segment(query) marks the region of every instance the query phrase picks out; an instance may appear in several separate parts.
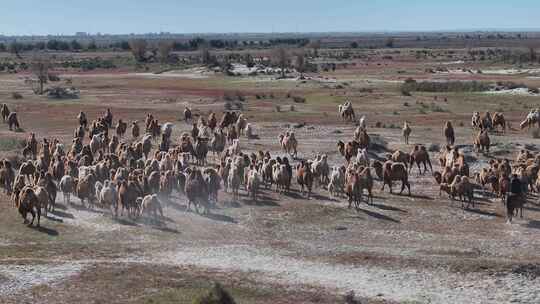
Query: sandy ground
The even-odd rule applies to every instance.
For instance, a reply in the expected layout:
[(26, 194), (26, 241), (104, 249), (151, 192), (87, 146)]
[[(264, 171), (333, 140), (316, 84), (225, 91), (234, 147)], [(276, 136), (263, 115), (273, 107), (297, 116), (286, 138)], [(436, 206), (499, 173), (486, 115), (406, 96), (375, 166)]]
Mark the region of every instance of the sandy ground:
[[(219, 203), (207, 217), (186, 210), (185, 197), (177, 192), (169, 199), (163, 198), (166, 218), (113, 219), (109, 210), (87, 210), (75, 199), (74, 205), (65, 205), (60, 194), (57, 200), (59, 208), (47, 218), (43, 218), (41, 230), (26, 228), (5, 194), (0, 198), (0, 303), (61, 303), (65, 302), (96, 303), (103, 301), (96, 290), (118, 299), (117, 303), (145, 303), (142, 296), (158, 295), (162, 290), (156, 282), (174, 291), (191, 275), (200, 274), (204, 281), (250, 282), (250, 287), (271, 289), (251, 303), (336, 303), (336, 298), (351, 290), (368, 303), (540, 303), (539, 285), (540, 211), (537, 194), (531, 194), (523, 219), (518, 218), (511, 224), (506, 224), (502, 202), (487, 191), (476, 190), (477, 205), (469, 210), (463, 210), (460, 203), (439, 195), (438, 187), (430, 174), (419, 176), (415, 168), (411, 174), (412, 196), (389, 194), (376, 180), (373, 205), (362, 204), (358, 210), (348, 209), (345, 197), (332, 197), (318, 184), (309, 200), (293, 185), (293, 192), (285, 196), (264, 188), (257, 203), (250, 201), (242, 188), (240, 201), (234, 201), (228, 193), (220, 192)], [(284, 156), (277, 143), (278, 134), (293, 129), (299, 141), (299, 158), (308, 159), (325, 152), (331, 165), (342, 165), (344, 161), (336, 148), (336, 142), (350, 140), (355, 128), (353, 124), (340, 121), (336, 113), (337, 105), (347, 99), (352, 100), (358, 116), (367, 115), (369, 135), (379, 144), (370, 153), (371, 158), (382, 158), (386, 153), (399, 149), (409, 152), (412, 147), (403, 143), (400, 128), (404, 120), (410, 121), (413, 128), (411, 143), (442, 146), (442, 125), (445, 120), (454, 120), (458, 144), (467, 154), (473, 172), (479, 170), (493, 157), (515, 158), (515, 152), (524, 147), (537, 152), (540, 142), (525, 131), (510, 130), (505, 134), (492, 134), (492, 150), (488, 156), (473, 152), (471, 146), (473, 131), (469, 128), (471, 112), (503, 109), (507, 118), (515, 126), (538, 101), (538, 97), (507, 94), (420, 94), (401, 96), (398, 84), (409, 76), (395, 71), (408, 68), (421, 79), (491, 77), (487, 75), (424, 75), (425, 66), (413, 62), (391, 63), (384, 69), (374, 63), (339, 73), (312, 76), (352, 83), (344, 89), (331, 88), (317, 81), (276, 81), (253, 78), (198, 78), (199, 72), (126, 75), (103, 73), (69, 75), (82, 92), (81, 100), (49, 100), (31, 95), (18, 76), (1, 75), (0, 97), (19, 113), (25, 133), (9, 132), (3, 124), (0, 128), (0, 137), (22, 138), (35, 131), (38, 137), (56, 137), (68, 143), (71, 139), (77, 113), (83, 108), (92, 120), (110, 106), (116, 118), (143, 121), (145, 113), (152, 112), (162, 122), (169, 121), (175, 124), (173, 138), (190, 129), (180, 114), (189, 105), (197, 114), (206, 115), (211, 110), (222, 113), (224, 103), (221, 98), (225, 92), (243, 91), (247, 97), (245, 115), (255, 126), (259, 139), (241, 139), (242, 151), (270, 150), (273, 155)], [(308, 97), (306, 104), (296, 104), (285, 96), (289, 93)], [(9, 99), (12, 91), (22, 91), (25, 99), (17, 101)], [(276, 99), (255, 99), (254, 94), (276, 94)], [(436, 152), (430, 156), (435, 170), (439, 170)], [(1, 156), (12, 156), (19, 151), (1, 151)], [(284, 112), (275, 112), (275, 105), (284, 105)], [(309, 295), (309, 300), (298, 300), (299, 295)], [(498, 80), (516, 75), (498, 75)], [(295, 112), (286, 106), (295, 104)]]

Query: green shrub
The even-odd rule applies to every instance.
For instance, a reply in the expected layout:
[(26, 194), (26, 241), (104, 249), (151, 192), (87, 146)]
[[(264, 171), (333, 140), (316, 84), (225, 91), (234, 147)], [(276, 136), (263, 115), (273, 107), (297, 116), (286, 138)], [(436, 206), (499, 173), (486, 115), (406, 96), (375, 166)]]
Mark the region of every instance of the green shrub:
[(303, 97), (298, 96), (294, 96), (293, 99), (294, 102), (297, 103), (305, 103), (306, 101), (307, 100)]
[(193, 301), (193, 304), (234, 304), (236, 303), (230, 294), (218, 283), (214, 283), (213, 287), (204, 294), (200, 296)]
[(403, 86), (401, 88), (401, 94), (404, 96), (412, 96), (411, 91), (407, 88)]

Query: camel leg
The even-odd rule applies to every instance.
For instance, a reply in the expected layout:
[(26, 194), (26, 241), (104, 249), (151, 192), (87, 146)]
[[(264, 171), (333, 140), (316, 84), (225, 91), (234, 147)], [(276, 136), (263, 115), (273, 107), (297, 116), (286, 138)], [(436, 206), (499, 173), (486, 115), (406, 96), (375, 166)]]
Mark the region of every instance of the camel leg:
[(37, 210), (37, 227), (40, 227), (40, 225), (41, 211), (39, 207)]
[(401, 195), (405, 188), (405, 181), (402, 181), (401, 190), (399, 194)]
[[(32, 226), (34, 222), (36, 214), (33, 209), (33, 207), (31, 211), (30, 209), (30, 211), (32, 218), (31, 223), (30, 221), (29, 226)], [(25, 223), (27, 222), (25, 217)], [(38, 209), (39, 211), (39, 208)]]

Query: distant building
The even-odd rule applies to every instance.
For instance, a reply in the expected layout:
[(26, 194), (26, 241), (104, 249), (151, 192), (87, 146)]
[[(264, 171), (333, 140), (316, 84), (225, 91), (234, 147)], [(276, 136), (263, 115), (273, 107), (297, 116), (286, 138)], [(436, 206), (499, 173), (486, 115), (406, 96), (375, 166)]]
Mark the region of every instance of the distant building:
[(77, 32), (76, 31), (75, 36), (81, 37), (85, 37), (88, 36), (88, 33), (84, 32)]

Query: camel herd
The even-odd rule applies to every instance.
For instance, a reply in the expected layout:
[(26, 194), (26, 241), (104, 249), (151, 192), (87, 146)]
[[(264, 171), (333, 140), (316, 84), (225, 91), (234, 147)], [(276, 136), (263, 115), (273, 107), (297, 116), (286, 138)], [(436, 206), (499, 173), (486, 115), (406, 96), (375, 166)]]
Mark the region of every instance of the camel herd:
[[(325, 188), (332, 197), (346, 196), (350, 207), (358, 208), (367, 194), (366, 204), (373, 203), (373, 186), (380, 180), (382, 192), (387, 186), (392, 194), (394, 182), (401, 182), (400, 194), (405, 190), (411, 195), (410, 175), (415, 165), (420, 176), (430, 171), (439, 185), (440, 193), (446, 192), (451, 199), (460, 198), (464, 209), (474, 206), (474, 189), (488, 187), (499, 196), (505, 195), (510, 175), (516, 172), (531, 191), (540, 191), (540, 178), (538, 174), (540, 156), (523, 150), (515, 162), (507, 160), (492, 160), (489, 167), (471, 175), (466, 158), (455, 145), (456, 138), (451, 121), (444, 122), (443, 131), (447, 146), (440, 152), (439, 159), (442, 172), (434, 172), (428, 151), (424, 145), (415, 144), (409, 152), (395, 151), (386, 155), (384, 160), (370, 158), (371, 141), (364, 116), (357, 122), (358, 126), (348, 141), (337, 141), (337, 150), (345, 160), (343, 165), (330, 166), (327, 155), (319, 154), (313, 159), (298, 159), (299, 144), (294, 132), (289, 130), (279, 135), (278, 142), (284, 156), (272, 156), (269, 151), (243, 153), (241, 145), (242, 136), (255, 139), (254, 127), (243, 114), (233, 111), (225, 111), (219, 121), (213, 112), (206, 119), (200, 115), (196, 122), (192, 110), (186, 107), (184, 111), (184, 121), (192, 126), (191, 132), (183, 132), (175, 143), (173, 139), (174, 124), (167, 122), (162, 124), (151, 114), (147, 114), (142, 131), (138, 121), (127, 122), (121, 119), (115, 121), (112, 111), (108, 108), (102, 116), (90, 121), (83, 111), (76, 116), (77, 123), (69, 150), (56, 139), (37, 139), (34, 133), (29, 134), (22, 152), (25, 161), (19, 165), (6, 160), (0, 161), (0, 183), (27, 224), (28, 213), (32, 216), (31, 225), (36, 217), (38, 226), (42, 212), (55, 211), (57, 192), (62, 192), (65, 204), (73, 204), (71, 196), (76, 195), (84, 207), (110, 209), (114, 217), (123, 216), (137, 217), (148, 214), (154, 217), (163, 216), (162, 202), (169, 201), (173, 193), (186, 196), (188, 210), (194, 207), (197, 212), (208, 213), (214, 205), (219, 203), (219, 190), (231, 193), (233, 199), (238, 201), (242, 187), (249, 199), (256, 202), (262, 188), (275, 190), (279, 194), (289, 194), (294, 180), (301, 193), (309, 199), (317, 187)], [(502, 113), (480, 115), (477, 111), (472, 116), (472, 128), (479, 130), (472, 143), (478, 152), (489, 153), (490, 133), (501, 127), (503, 133), (507, 125)], [(349, 102), (339, 107), (339, 115), (347, 120), (355, 121), (353, 105)], [(402, 134), (407, 146), (413, 130), (409, 122), (404, 122)], [(10, 118), (13, 114), (4, 103), (0, 110), (5, 122), (11, 125)], [(527, 125), (538, 123), (538, 112), (531, 111), (527, 117)], [(508, 206), (510, 220), (515, 208), (522, 210), (522, 205)], [(213, 153), (213, 162), (209, 162), (209, 153)]]
[[(429, 168), (439, 186), (440, 194), (444, 192), (452, 199), (458, 198), (462, 203), (462, 209), (475, 208), (474, 189), (480, 188), (486, 190), (487, 185), (506, 204), (505, 196), (508, 190), (511, 175), (516, 174), (520, 179), (522, 184), (531, 186), (523, 190), (540, 191), (540, 177), (538, 173), (540, 166), (540, 155), (533, 155), (524, 149), (510, 167), (510, 161), (506, 159), (498, 160), (492, 159), (489, 163), (491, 168), (484, 168), (479, 172), (474, 173), (472, 178), (465, 156), (455, 145), (456, 141), (456, 135), (451, 121), (445, 121), (442, 134), (446, 142), (446, 146), (440, 153), (439, 159), (442, 172), (434, 172), (426, 147), (422, 145), (415, 145), (410, 153), (399, 151), (386, 155), (386, 161), (373, 160), (370, 162), (367, 150), (369, 146), (369, 136), (365, 130), (365, 118), (357, 123), (358, 127), (352, 139), (346, 143), (342, 141), (337, 142), (338, 150), (345, 159), (346, 165), (339, 168), (333, 167), (330, 182), (327, 188), (331, 195), (338, 193), (345, 187), (350, 206), (353, 201), (357, 206), (365, 189), (369, 190), (367, 195), (371, 196), (372, 180), (370, 169), (374, 170), (382, 184), (382, 191), (387, 184), (392, 192), (392, 181), (401, 181), (401, 193), (407, 188), (410, 196), (409, 175), (415, 163), (419, 174), (425, 174)], [(472, 139), (472, 146), (477, 153), (490, 153), (491, 140), (490, 133), (505, 133), (508, 126), (503, 113), (491, 113), (487, 112), (482, 115), (478, 112), (474, 112), (471, 121), (471, 125), (476, 134)], [(507, 205), (507, 217), (510, 222), (515, 210), (519, 210), (521, 217), (526, 198), (520, 198)], [(522, 130), (525, 126), (529, 127), (538, 123), (540, 128), (540, 111), (532, 110), (521, 125)], [(402, 134), (405, 144), (408, 145), (412, 130), (410, 123), (405, 121), (402, 130)], [(345, 108), (351, 113), (355, 111), (349, 108), (350, 103), (339, 106), (339, 114), (346, 119)]]

